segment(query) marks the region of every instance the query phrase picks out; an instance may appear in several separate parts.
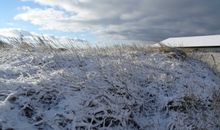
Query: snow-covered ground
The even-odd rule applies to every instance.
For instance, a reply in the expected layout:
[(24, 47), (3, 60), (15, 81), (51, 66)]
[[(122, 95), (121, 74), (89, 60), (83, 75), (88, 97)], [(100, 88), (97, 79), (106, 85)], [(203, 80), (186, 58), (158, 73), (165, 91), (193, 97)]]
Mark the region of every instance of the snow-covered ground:
[(29, 130), (106, 130), (200, 130), (220, 130), (220, 80), (207, 65), (199, 61), (173, 53), (169, 53), (165, 54), (158, 51), (151, 52), (142, 48), (131, 48), (124, 46), (122, 47), (95, 49), (85, 49), (79, 50), (75, 49), (63, 51), (35, 48), (28, 49), (14, 48), (0, 48), (0, 129)]

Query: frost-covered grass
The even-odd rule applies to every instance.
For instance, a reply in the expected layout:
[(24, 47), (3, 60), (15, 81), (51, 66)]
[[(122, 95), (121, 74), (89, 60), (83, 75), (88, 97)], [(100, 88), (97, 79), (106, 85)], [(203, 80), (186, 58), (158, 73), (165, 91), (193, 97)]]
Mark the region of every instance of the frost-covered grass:
[(219, 71), (220, 73), (220, 51), (218, 52), (201, 52), (197, 51), (199, 52), (194, 52), (190, 54), (193, 58), (198, 59), (208, 64), (212, 69), (218, 73)]
[(152, 50), (144, 46), (120, 46), (101, 48), (87, 48), (81, 49), (77, 48), (67, 49), (55, 49), (47, 47), (37, 47), (23, 46), (23, 48), (19, 47), (1, 47), (0, 57), (0, 129), (29, 130), (41, 129), (46, 130), (58, 130), (62, 129), (67, 130), (132, 130), (220, 130), (220, 78), (205, 64), (197, 60), (191, 58), (179, 52), (162, 52), (159, 50)]

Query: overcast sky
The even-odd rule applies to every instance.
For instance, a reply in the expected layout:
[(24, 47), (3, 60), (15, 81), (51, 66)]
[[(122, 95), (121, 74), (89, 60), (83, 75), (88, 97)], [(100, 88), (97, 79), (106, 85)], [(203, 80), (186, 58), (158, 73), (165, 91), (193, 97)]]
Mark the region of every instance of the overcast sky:
[(158, 41), (165, 39), (169, 37), (180, 36), (205, 35), (212, 34), (220, 34), (220, 0), (6, 0), (0, 4), (0, 21), (1, 23), (0, 28), (19, 28), (38, 33), (47, 33), (53, 35), (64, 35), (82, 38), (90, 40), (107, 39), (120, 39), (135, 40)]

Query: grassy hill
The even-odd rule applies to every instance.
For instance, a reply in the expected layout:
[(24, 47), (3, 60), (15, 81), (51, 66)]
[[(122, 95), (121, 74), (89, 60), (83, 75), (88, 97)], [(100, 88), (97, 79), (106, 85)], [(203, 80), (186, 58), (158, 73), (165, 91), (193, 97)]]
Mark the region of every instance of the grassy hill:
[(69, 130), (160, 130), (220, 130), (220, 79), (208, 65), (200, 61), (178, 52), (172, 51), (165, 52), (159, 49), (153, 50), (145, 45), (139, 46), (118, 46), (102, 48), (84, 48), (56, 49), (46, 46), (39, 46), (33, 47), (25, 45), (1, 47), (0, 53), (0, 129), (31, 130), (58, 130), (62, 129)]

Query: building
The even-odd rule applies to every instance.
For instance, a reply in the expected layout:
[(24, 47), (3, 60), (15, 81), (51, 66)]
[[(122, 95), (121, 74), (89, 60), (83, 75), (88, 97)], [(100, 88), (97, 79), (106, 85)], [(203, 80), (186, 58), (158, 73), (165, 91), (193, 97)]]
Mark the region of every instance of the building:
[(169, 47), (190, 49), (204, 51), (219, 51), (220, 53), (220, 35), (209, 35), (205, 36), (199, 36), (185, 37), (181, 37), (169, 38), (160, 42), (160, 44), (164, 45)]

